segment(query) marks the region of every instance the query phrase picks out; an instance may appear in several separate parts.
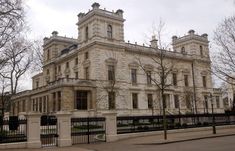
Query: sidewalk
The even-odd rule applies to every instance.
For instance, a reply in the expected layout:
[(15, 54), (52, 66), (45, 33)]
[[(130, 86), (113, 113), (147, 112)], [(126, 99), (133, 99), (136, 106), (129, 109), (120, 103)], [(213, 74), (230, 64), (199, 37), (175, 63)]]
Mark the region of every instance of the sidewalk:
[(197, 140), (204, 139), (219, 137), (231, 136), (234, 135), (235, 137), (235, 127), (229, 127), (225, 129), (218, 129), (217, 127), (217, 134), (212, 134), (212, 128), (206, 130), (200, 131), (196, 131), (196, 129), (195, 128), (193, 132), (183, 132), (183, 131), (171, 133), (174, 131), (168, 131), (168, 139), (166, 140), (163, 139), (163, 131), (161, 134), (149, 136), (140, 137), (122, 140), (114, 142), (108, 143), (84, 144), (74, 145), (70, 147), (65, 147), (61, 148), (57, 147), (48, 148), (34, 149), (15, 149), (3, 150), (6, 151), (93, 151), (97, 150), (99, 151), (124, 150), (133, 150), (135, 151), (135, 148), (141, 148), (151, 146), (159, 146), (176, 143), (181, 142)]
[(198, 131), (188, 132), (182, 132), (172, 133), (169, 131), (167, 140), (164, 140), (163, 132), (161, 135), (157, 135), (144, 137), (134, 138), (132, 139), (132, 143), (140, 145), (160, 145), (172, 143), (182, 142), (187, 141), (191, 141), (195, 140), (213, 138), (218, 137), (231, 136), (235, 135), (235, 127), (229, 127), (231, 128), (223, 129), (218, 129), (217, 127), (217, 133), (215, 134), (212, 133), (212, 128), (207, 130)]

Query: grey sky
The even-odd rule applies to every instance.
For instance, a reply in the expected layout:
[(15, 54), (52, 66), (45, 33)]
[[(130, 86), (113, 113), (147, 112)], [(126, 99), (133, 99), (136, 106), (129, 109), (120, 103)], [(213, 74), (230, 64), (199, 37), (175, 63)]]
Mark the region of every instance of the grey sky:
[[(208, 33), (211, 39), (214, 30), (219, 22), (227, 16), (232, 16), (235, 12), (235, 4), (234, 0), (143, 0), (97, 0), (96, 2), (100, 3), (100, 7), (109, 10), (116, 10), (120, 8), (124, 10), (124, 18), (126, 19), (125, 26), (125, 41), (129, 40), (134, 43), (136, 41), (139, 43), (143, 43), (147, 38), (143, 35), (150, 33), (153, 23), (158, 24), (160, 18), (166, 23), (165, 30), (165, 36), (169, 42), (172, 35), (184, 35), (189, 29), (193, 29), (200, 34), (204, 33)], [(77, 21), (77, 14), (80, 12), (86, 12), (91, 8), (91, 4), (96, 1), (92, 0), (28, 0), (27, 3), (28, 7), (27, 12), (28, 23), (32, 30), (31, 35), (33, 37), (40, 37), (49, 36), (53, 30), (57, 30), (61, 35), (65, 35), (69, 37), (77, 37), (77, 28), (75, 24)]]
[[(110, 11), (120, 9), (124, 10), (125, 26), (125, 41), (130, 40), (131, 43), (137, 42), (140, 44), (146, 42), (146, 33), (151, 37), (151, 29), (154, 23), (158, 25), (160, 18), (166, 23), (164, 34), (164, 40), (170, 43), (172, 35), (182, 36), (187, 33), (189, 29), (194, 29), (199, 34), (208, 33), (211, 41), (213, 37), (213, 32), (217, 26), (224, 18), (235, 14), (235, 0), (95, 0), (97, 1), (91, 0), (26, 0), (27, 8), (27, 15), (26, 15), (28, 23), (31, 29), (30, 37), (35, 38), (42, 38), (50, 35), (53, 30), (57, 30), (60, 35), (64, 36), (77, 38), (78, 34), (76, 25), (77, 19), (77, 14), (81, 12), (87, 12), (95, 1), (101, 4), (100, 8), (105, 8)], [(24, 81), (22, 88), (30, 88), (32, 83), (27, 80), (28, 82)]]

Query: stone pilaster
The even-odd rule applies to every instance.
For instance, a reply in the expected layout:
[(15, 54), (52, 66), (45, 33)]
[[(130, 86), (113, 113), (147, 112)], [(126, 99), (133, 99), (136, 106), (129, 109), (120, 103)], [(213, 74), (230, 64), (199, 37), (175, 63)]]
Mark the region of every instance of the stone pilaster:
[(70, 146), (72, 145), (71, 132), (71, 114), (70, 112), (60, 111), (56, 113), (57, 120), (58, 134), (59, 135), (58, 142), (58, 146), (61, 147), (66, 146)]
[(116, 122), (117, 113), (104, 113), (104, 115), (106, 119), (106, 141), (108, 142), (112, 142), (117, 140), (118, 139), (117, 136), (117, 120)]
[(40, 126), (41, 122), (40, 117), (41, 119), (41, 114), (39, 113), (33, 113), (31, 112), (26, 115), (27, 119), (27, 148), (41, 148), (40, 131)]

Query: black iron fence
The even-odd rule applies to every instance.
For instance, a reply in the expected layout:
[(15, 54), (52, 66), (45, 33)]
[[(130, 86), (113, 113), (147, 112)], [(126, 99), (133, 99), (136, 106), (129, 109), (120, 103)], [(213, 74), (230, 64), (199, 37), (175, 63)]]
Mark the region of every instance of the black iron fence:
[[(144, 132), (149, 131), (158, 131), (163, 130), (163, 116), (120, 116), (122, 117), (117, 117), (117, 132), (118, 134), (129, 133)], [(190, 114), (188, 115), (167, 115), (166, 118), (167, 128), (168, 130), (173, 129), (181, 129), (188, 128), (205, 127), (212, 126), (213, 122), (213, 118), (212, 114)], [(220, 125), (226, 125), (235, 124), (235, 114), (214, 114), (215, 120), (215, 125), (219, 126)]]
[(71, 128), (72, 144), (91, 143), (97, 142), (104, 141), (106, 140), (105, 133), (105, 118), (103, 117), (91, 117), (87, 118), (72, 118), (71, 121)]
[(27, 120), (24, 118), (19, 118), (16, 116), (11, 116), (8, 118), (4, 118), (0, 117), (0, 143), (7, 143), (18, 142), (22, 142), (27, 141)]
[(57, 120), (56, 116), (52, 116), (44, 115), (42, 116), (41, 117), (41, 127), (40, 125), (41, 133), (41, 139), (42, 147), (55, 146), (57, 145), (58, 141), (58, 133), (57, 124)]

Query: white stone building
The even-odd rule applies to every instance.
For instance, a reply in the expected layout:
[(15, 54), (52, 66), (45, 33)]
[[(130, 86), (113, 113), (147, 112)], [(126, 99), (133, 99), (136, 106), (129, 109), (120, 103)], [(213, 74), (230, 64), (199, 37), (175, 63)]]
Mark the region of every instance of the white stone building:
[(16, 114), (20, 112), (37, 111), (45, 113), (50, 113), (62, 110), (72, 111), (73, 116), (93, 116), (114, 110), (120, 115), (157, 115), (161, 114), (162, 106), (159, 91), (153, 80), (159, 80), (158, 73), (161, 72), (158, 65), (152, 58), (159, 59), (159, 54), (164, 53), (164, 60), (166, 64), (170, 64), (172, 69), (167, 78), (167, 84), (169, 84), (165, 91), (166, 109), (168, 114), (189, 113), (202, 113), (211, 112), (211, 104), (210, 93), (215, 103), (215, 112), (224, 112), (223, 103), (221, 97), (221, 91), (217, 89), (213, 89), (211, 74), (209, 71), (211, 67), (209, 52), (207, 34), (198, 35), (191, 29), (186, 36), (180, 37), (173, 36), (172, 41), (173, 51), (163, 50), (157, 48), (157, 40), (153, 37), (151, 42), (151, 46), (146, 46), (124, 42), (124, 24), (123, 11), (120, 9), (115, 12), (100, 9), (98, 3), (94, 3), (91, 10), (86, 13), (78, 13), (78, 39), (75, 39), (59, 36), (55, 30), (50, 38), (44, 38), (43, 50), (44, 54), (43, 72), (38, 74), (33, 77), (33, 89), (28, 91), (20, 92), (13, 97), (14, 102), (11, 113)]

